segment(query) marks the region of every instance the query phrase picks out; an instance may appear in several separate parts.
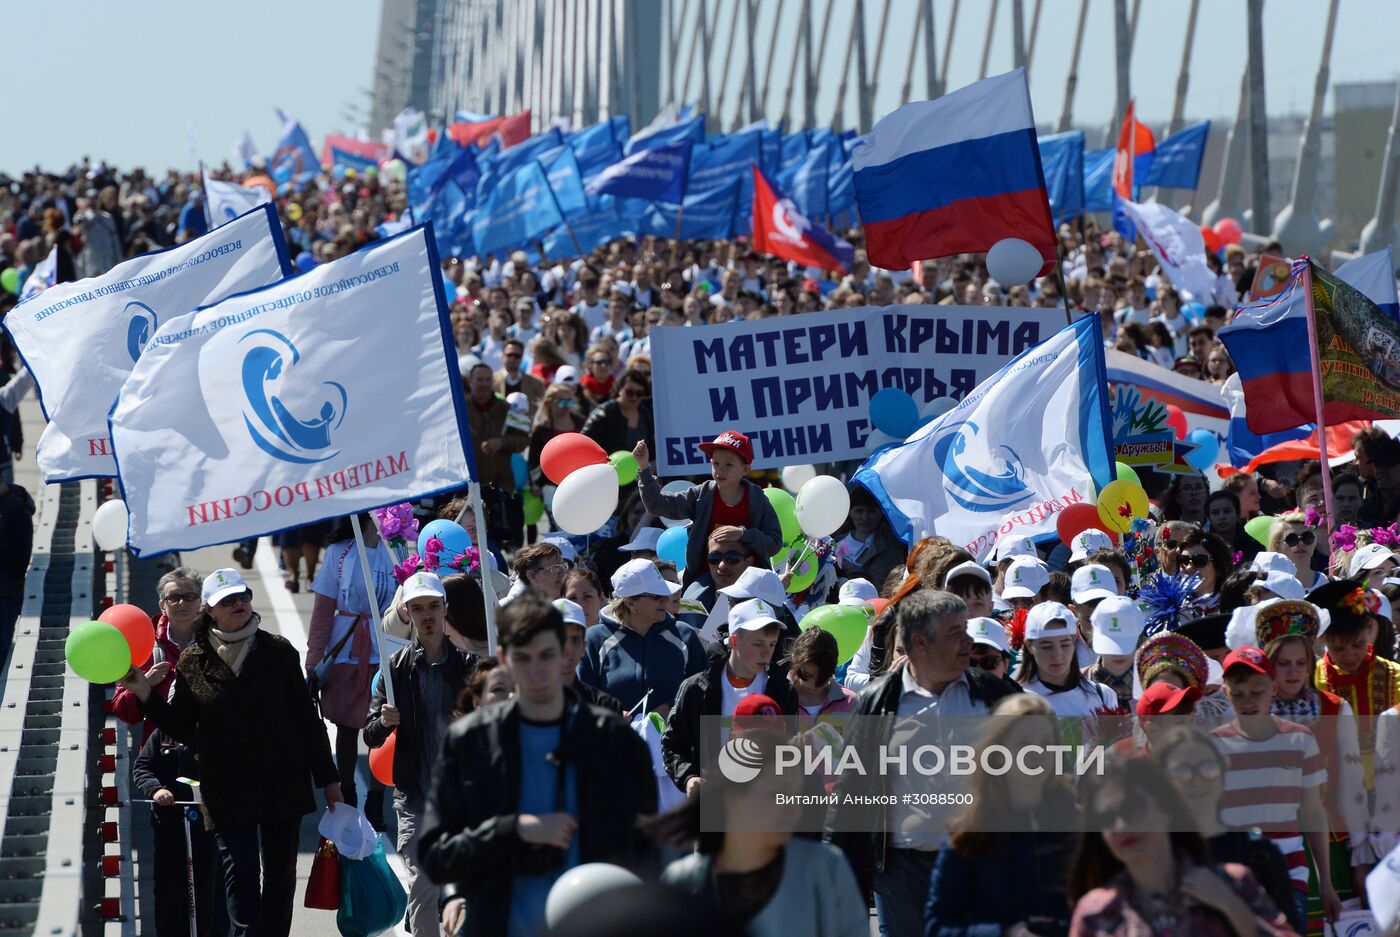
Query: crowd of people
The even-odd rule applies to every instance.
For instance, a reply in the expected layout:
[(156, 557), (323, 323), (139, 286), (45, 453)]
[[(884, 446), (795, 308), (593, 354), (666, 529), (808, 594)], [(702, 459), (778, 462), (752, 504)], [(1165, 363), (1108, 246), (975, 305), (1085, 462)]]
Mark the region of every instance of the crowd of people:
[[(1376, 427), (1356, 434), (1353, 467), (1332, 471), (1330, 515), (1318, 462), (1281, 463), (1227, 476), (1141, 474), (1152, 517), (1127, 537), (1090, 529), (1061, 544), (1004, 535), (986, 562), (940, 536), (903, 544), (867, 491), (853, 485), (847, 525), (813, 547), (819, 573), (800, 589), (779, 557), (785, 541), (749, 440), (734, 429), (703, 445), (709, 474), (664, 491), (653, 470), (652, 384), (685, 377), (652, 373), (650, 330), (897, 303), (1065, 307), (1102, 314), (1105, 344), (1199, 380), (1222, 384), (1234, 369), (1216, 334), (1251, 285), (1259, 256), (1232, 244), (1211, 260), (1219, 275), (1213, 296), (1184, 298), (1163, 277), (1152, 255), (1089, 223), (1062, 229), (1063, 274), (1009, 287), (993, 282), (977, 256), (927, 261), (918, 272), (873, 270), (859, 249), (850, 272), (827, 274), (754, 253), (741, 241), (617, 240), (575, 258), (447, 257), (442, 264), (486, 511), (486, 529), (452, 496), (413, 505), (419, 519), (459, 522), (480, 550), (473, 568), (403, 571), (369, 515), (363, 518), (373, 597), (344, 522), (280, 535), (288, 587), (315, 595), (306, 658), (260, 626), (245, 579), (256, 543), (240, 544), (228, 569), (171, 571), (159, 584), (158, 655), (117, 688), (114, 711), (147, 727), (139, 784), (166, 813), (156, 880), (160, 934), (181, 932), (183, 848), (170, 804), (187, 799), (175, 779), (197, 752), (210, 836), (195, 839), (201, 927), (212, 933), (287, 935), (291, 924), (297, 827), (317, 802), (358, 804), (382, 827), (387, 788), (355, 789), (358, 752), (394, 741), (392, 810), (409, 886), (407, 924), (416, 936), (543, 934), (546, 900), (559, 875), (586, 862), (615, 862), (693, 898), (725, 933), (868, 935), (870, 905), (886, 935), (1301, 933), (1364, 894), (1364, 875), (1395, 846), (1400, 828), (1400, 679), (1392, 605), (1400, 596), (1400, 444)], [(908, 723), (994, 715), (978, 745), (1056, 741), (1113, 747), (1106, 772), (1080, 781), (973, 774), (971, 806), (946, 817), (909, 804), (925, 779), (901, 774), (881, 781), (896, 802), (852, 816), (838, 804), (812, 830), (772, 805), (796, 783), (774, 769), (774, 749), (788, 735), (831, 723), (858, 752), (897, 740)], [(61, 175), (30, 174), (0, 185), (0, 267), (16, 267), (20, 285), (53, 248), (74, 277), (205, 231), (196, 180), (173, 171), (162, 180), (86, 162)], [(407, 203), (402, 185), (379, 175), (346, 173), (277, 191), (277, 204), (299, 268), (326, 262), (370, 243)], [(553, 437), (576, 432), (634, 456), (640, 473), (603, 529), (582, 538), (554, 531), (539, 453)], [(768, 718), (750, 733), (763, 769), (748, 785), (723, 777), (704, 738), (715, 721)], [(848, 660), (831, 632), (801, 622), (828, 604), (862, 608), (869, 630)], [(0, 457), (23, 457), (13, 405), (0, 406)], [(684, 565), (658, 556), (660, 534), (672, 524), (687, 525)], [(483, 579), (499, 599), (496, 646), (488, 642)], [(402, 638), (381, 676), (376, 626)], [(705, 798), (720, 804), (722, 826), (702, 822)], [(1262, 543), (1245, 525), (1272, 516)], [(839, 795), (847, 780), (829, 775), (816, 781)], [(0, 569), (0, 632), (5, 611), (7, 568)], [(818, 467), (846, 479), (854, 464)], [(17, 300), (0, 290), (0, 315)]]

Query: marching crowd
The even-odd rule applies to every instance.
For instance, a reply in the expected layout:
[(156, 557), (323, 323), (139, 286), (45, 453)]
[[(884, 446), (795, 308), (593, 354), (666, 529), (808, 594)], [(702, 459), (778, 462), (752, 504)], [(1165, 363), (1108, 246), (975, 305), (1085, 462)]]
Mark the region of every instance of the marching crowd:
[[(1005, 535), (985, 563), (944, 537), (901, 543), (869, 493), (852, 485), (847, 525), (811, 546), (818, 573), (801, 579), (779, 562), (786, 539), (746, 436), (731, 429), (703, 446), (710, 474), (663, 490), (653, 469), (652, 382), (649, 331), (895, 302), (1065, 306), (1102, 313), (1106, 344), (1199, 379), (1222, 384), (1234, 369), (1215, 334), (1250, 285), (1258, 258), (1231, 244), (1216, 255), (1216, 295), (1185, 300), (1161, 276), (1151, 255), (1089, 226), (1063, 229), (1064, 274), (1004, 290), (972, 256), (926, 262), (921, 271), (874, 271), (860, 253), (846, 274), (803, 270), (728, 242), (614, 241), (577, 258), (446, 258), (443, 269), (486, 510), (485, 531), (454, 497), (413, 505), (414, 521), (461, 524), (476, 552), (458, 567), (404, 570), (376, 519), (365, 515), (366, 568), (346, 522), (280, 535), (288, 586), (315, 595), (306, 657), (261, 626), (244, 577), (255, 542), (234, 550), (235, 568), (169, 571), (158, 584), (157, 654), (118, 686), (113, 711), (146, 730), (135, 782), (156, 804), (158, 934), (185, 932), (180, 782), (197, 756), (207, 828), (193, 839), (201, 934), (289, 934), (299, 827), (316, 802), (358, 804), (382, 827), (386, 787), (356, 790), (358, 748), (391, 744), (396, 844), (410, 875), (406, 926), (417, 936), (543, 934), (550, 888), (565, 871), (589, 862), (615, 862), (672, 891), (657, 909), (652, 884), (618, 892), (553, 932), (603, 935), (610, 920), (716, 933), (868, 935), (872, 903), (882, 934), (1301, 934), (1365, 895), (1364, 876), (1400, 842), (1400, 680), (1392, 602), (1400, 598), (1400, 444), (1375, 427), (1356, 434), (1354, 467), (1332, 472), (1334, 516), (1326, 516), (1318, 463), (1281, 463), (1223, 479), (1141, 472), (1152, 515), (1127, 535), (1088, 529), (1054, 545)], [(774, 747), (796, 731), (810, 741), (828, 724), (857, 752), (892, 742), (914, 723), (991, 715), (978, 747), (1055, 741), (1112, 747), (1105, 772), (1080, 779), (974, 772), (967, 809), (935, 817), (916, 803), (926, 779), (900, 774), (881, 780), (894, 802), (852, 815), (839, 801), (845, 777), (816, 779), (839, 798), (810, 830), (772, 805), (795, 782), (774, 770)], [(16, 267), (18, 285), (57, 246), (60, 278), (101, 272), (122, 258), (197, 236), (206, 227), (197, 187), (187, 174), (156, 178), (85, 162), (66, 173), (0, 181), (0, 267)], [(374, 174), (346, 174), (278, 193), (278, 208), (299, 267), (329, 261), (368, 243), (406, 204), (402, 185)], [(634, 457), (639, 472), (609, 523), (587, 538), (553, 534), (540, 452), (557, 435), (577, 432)], [(742, 785), (724, 776), (703, 736), (723, 718), (759, 752), (760, 777)], [(826, 606), (857, 607), (868, 624), (855, 649), (804, 618)], [(0, 471), (24, 453), (12, 402), (0, 395)], [(683, 564), (658, 555), (662, 532), (679, 523), (687, 530)], [(400, 638), (382, 679), (376, 627)], [(25, 570), (0, 567), (0, 631), (9, 588)], [(500, 598), (490, 647), (483, 586)], [(11, 514), (0, 499), (0, 544), (10, 543)], [(706, 822), (701, 800), (718, 804), (723, 823)], [(845, 479), (853, 464), (818, 467)], [(1, 315), (17, 298), (0, 289)]]

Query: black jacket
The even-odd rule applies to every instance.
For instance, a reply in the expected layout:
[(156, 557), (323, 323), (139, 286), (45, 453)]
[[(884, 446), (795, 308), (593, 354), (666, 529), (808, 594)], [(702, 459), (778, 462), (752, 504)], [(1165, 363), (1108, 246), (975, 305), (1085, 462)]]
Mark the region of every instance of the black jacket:
[[(134, 784), (147, 799), (162, 789), (170, 790), (177, 801), (189, 802), (194, 799), (190, 786), (176, 781), (179, 776), (199, 780), (199, 764), (194, 747), (177, 742), (156, 728), (146, 740), (133, 764), (132, 779)], [(152, 805), (152, 824), (157, 827), (184, 822), (184, 806), (161, 807)]]
[[(413, 644), (399, 650), (390, 658), (389, 671), (400, 716), (393, 760), (393, 785), (411, 800), (419, 800), (425, 795), (426, 779), (420, 778), (422, 735), (421, 727), (425, 705), (417, 673), (420, 666), (426, 666), (422, 646), (415, 640)], [(450, 642), (445, 642), (445, 655), (442, 674), (446, 690), (442, 699), (444, 717), (449, 721), (459, 693), (471, 678), (477, 663), (476, 657), (462, 651)], [(367, 723), (363, 731), (364, 742), (371, 750), (382, 746), (394, 730), (378, 718), (387, 699), (381, 682), (376, 682)]]
[[(457, 894), (467, 900), (463, 932), (478, 937), (496, 937), (507, 933), (513, 879), (522, 873), (529, 848), (517, 833), (520, 775), (519, 708), (513, 699), (479, 709), (453, 724), (444, 741), (443, 755), (431, 784), (421, 829), (418, 859), (425, 875), (439, 885), (455, 884)], [(633, 868), (650, 857), (651, 845), (637, 828), (637, 819), (657, 811), (657, 788), (647, 745), (618, 714), (579, 703), (566, 696), (566, 733), (560, 756), (575, 769), (581, 862), (609, 862)]]
[(172, 697), (168, 702), (154, 693), (142, 706), (151, 721), (174, 740), (195, 744), (199, 752), (201, 788), (206, 809), (206, 826), (214, 830), (303, 816), (316, 810), (313, 789), (340, 781), (324, 725), (308, 693), (299, 653), (285, 638), (263, 631), (255, 635), (240, 675), (235, 675), (212, 648), (202, 625), (194, 641), (180, 654)]
[[(883, 871), (888, 837), (887, 822), (888, 812), (884, 805), (840, 806), (839, 801), (828, 809), (824, 839), (843, 849), (863, 885), (868, 883), (870, 871)], [(859, 695), (851, 713), (851, 717), (882, 717), (878, 718), (850, 718), (844, 740), (845, 747), (855, 747), (864, 766), (880, 765), (878, 750), (890, 737), (901, 697), (906, 661), (867, 686)], [(1003, 697), (1023, 691), (1020, 685), (1005, 677), (998, 677), (977, 668), (969, 668), (965, 673), (971, 700), (984, 705), (989, 712)], [(870, 768), (875, 779), (873, 783), (860, 778), (853, 779), (865, 792), (883, 796), (888, 790), (886, 775)], [(841, 795), (850, 775), (841, 774), (835, 793)], [(856, 829), (870, 832), (841, 832)]]
[(579, 680), (575, 679), (573, 685), (565, 692), (572, 692), (584, 703), (614, 712), (620, 715), (624, 712), (622, 706), (618, 699), (606, 693)]
[[(628, 442), (629, 430), (626, 418), (616, 400), (608, 400), (590, 412), (580, 432), (599, 444), (607, 453), (623, 450), (630, 452), (634, 445)], [(645, 400), (639, 406), (639, 427), (651, 453), (655, 453), (653, 408), (650, 400)]]
[[(708, 669), (687, 677), (680, 685), (661, 743), (664, 765), (668, 775), (682, 792), (691, 777), (704, 774), (708, 766), (701, 764), (701, 740), (703, 717), (719, 717), (722, 713), (722, 682), (729, 657), (712, 655)], [(797, 694), (788, 680), (788, 667), (776, 657), (767, 670), (767, 681), (763, 693), (773, 699), (785, 715), (796, 716), (798, 708)]]
[(22, 601), (24, 594), (24, 583), (32, 552), (33, 538), (33, 516), (35, 512), (35, 503), (25, 488), (10, 484), (4, 494), (0, 496), (0, 599)]

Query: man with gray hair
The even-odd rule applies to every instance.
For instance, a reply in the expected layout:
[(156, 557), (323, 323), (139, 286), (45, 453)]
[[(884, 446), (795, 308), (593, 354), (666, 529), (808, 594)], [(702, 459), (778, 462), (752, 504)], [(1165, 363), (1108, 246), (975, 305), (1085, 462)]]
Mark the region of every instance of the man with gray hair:
[(903, 656), (895, 656), (887, 673), (871, 682), (861, 693), (851, 713), (844, 745), (855, 748), (867, 772), (863, 778), (841, 774), (836, 793), (844, 796), (847, 787), (861, 787), (863, 793), (892, 799), (888, 805), (860, 806), (833, 805), (827, 813), (825, 838), (843, 849), (861, 881), (873, 887), (883, 932), (895, 937), (922, 934), (922, 914), (933, 864), (942, 839), (939, 826), (928, 819), (927, 808), (908, 803), (903, 796), (929, 793), (931, 779), (912, 773), (879, 769), (882, 747), (891, 750), (909, 746), (930, 725), (937, 727), (941, 718), (986, 716), (1001, 698), (1021, 690), (1015, 682), (969, 666), (972, 641), (967, 632), (968, 608), (962, 599), (948, 592), (919, 589), (888, 608)]
[[(155, 621), (156, 642), (151, 659), (142, 665), (147, 677), (154, 688), (152, 692), (167, 700), (175, 678), (175, 667), (183, 650), (193, 641), (199, 616), (202, 576), (192, 568), (181, 566), (161, 575), (157, 585), (157, 603), (160, 611)], [(114, 713), (129, 725), (144, 721), (145, 714), (133, 693), (119, 682), (115, 690), (112, 703)], [(143, 744), (154, 728), (154, 724), (146, 720), (142, 738)]]

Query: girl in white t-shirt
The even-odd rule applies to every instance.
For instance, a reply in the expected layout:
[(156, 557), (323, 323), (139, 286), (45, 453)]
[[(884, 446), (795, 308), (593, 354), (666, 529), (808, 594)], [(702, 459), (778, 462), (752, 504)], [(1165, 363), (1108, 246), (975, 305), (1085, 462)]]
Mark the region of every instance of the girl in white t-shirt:
[(1118, 697), (1110, 688), (1084, 677), (1076, 665), (1077, 628), (1075, 616), (1065, 605), (1055, 602), (1043, 602), (1030, 609), (1026, 620), (1024, 653), (1017, 679), (1027, 692), (1045, 697), (1060, 719), (1063, 741), (1068, 744), (1092, 743), (1097, 735), (1098, 715), (1118, 708)]

